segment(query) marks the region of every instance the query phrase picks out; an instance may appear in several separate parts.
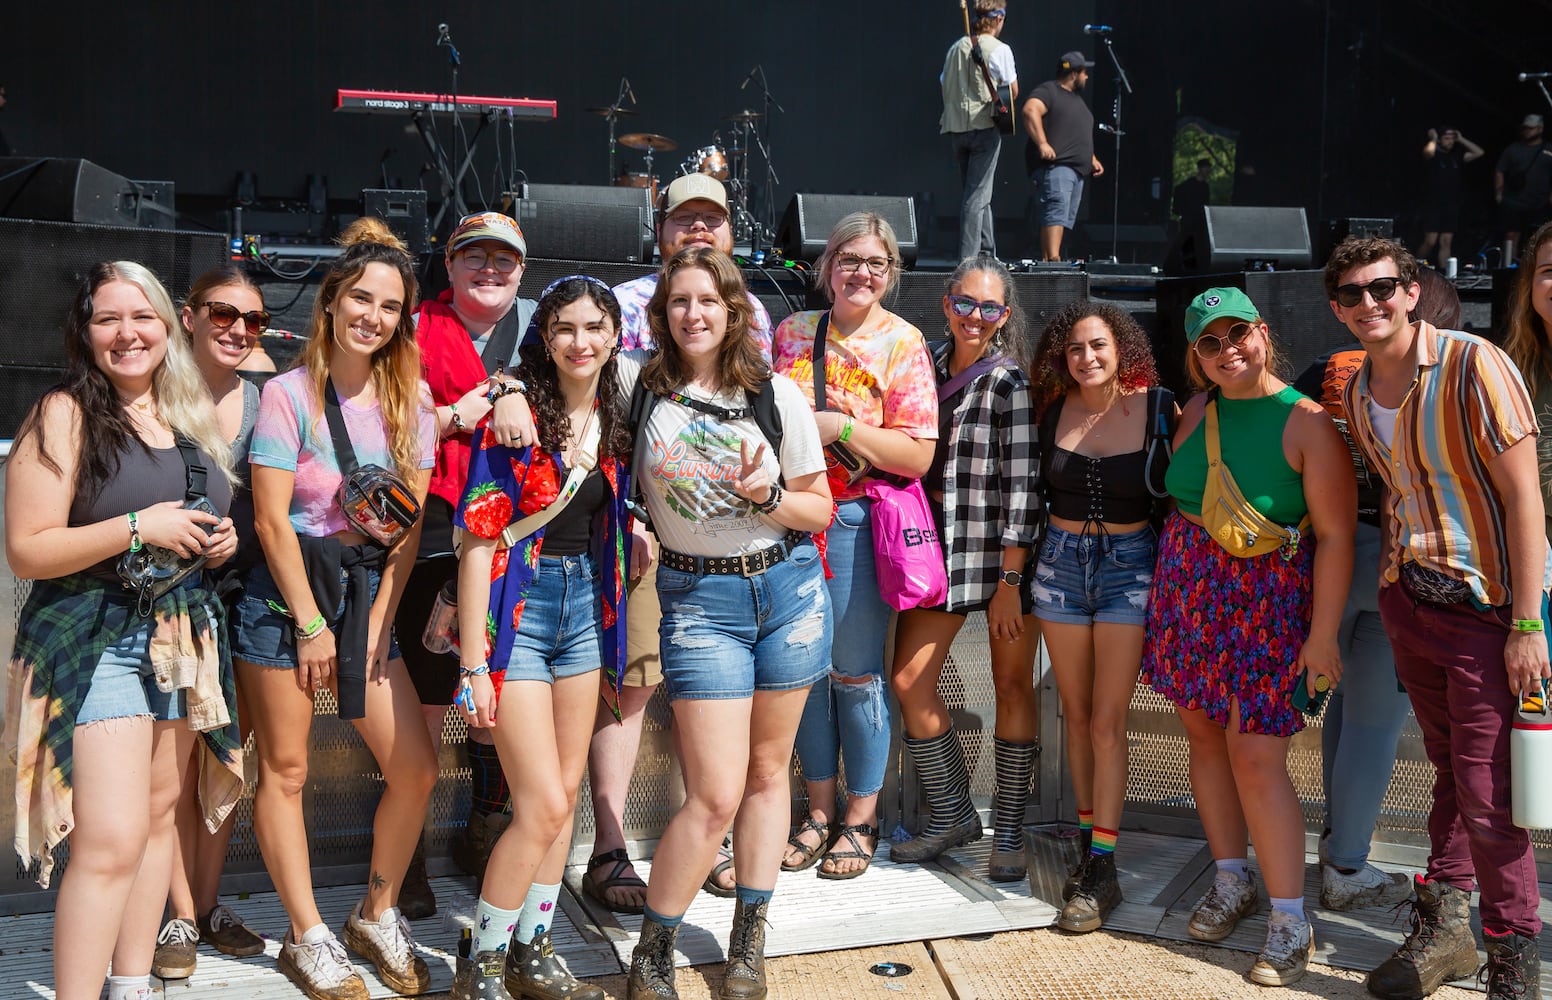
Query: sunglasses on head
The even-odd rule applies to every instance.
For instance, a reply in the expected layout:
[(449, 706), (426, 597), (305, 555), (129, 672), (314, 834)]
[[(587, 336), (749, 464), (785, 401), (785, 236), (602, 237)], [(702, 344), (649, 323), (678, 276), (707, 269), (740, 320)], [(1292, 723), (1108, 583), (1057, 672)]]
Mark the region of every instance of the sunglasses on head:
[(1341, 306), (1349, 308), (1358, 306), (1362, 301), (1366, 290), (1375, 302), (1382, 302), (1390, 300), (1401, 285), (1401, 279), (1397, 277), (1381, 277), (1364, 284), (1353, 283), (1338, 286), (1335, 290), (1335, 299)]
[(969, 318), (978, 311), (982, 320), (989, 323), (996, 323), (1010, 311), (1007, 305), (993, 301), (978, 301), (966, 296), (952, 294), (947, 297), (949, 308), (953, 315), (960, 318)]
[(1221, 354), (1226, 344), (1231, 345), (1237, 349), (1242, 347), (1248, 340), (1254, 328), (1250, 323), (1240, 322), (1231, 326), (1225, 336), (1206, 334), (1200, 335), (1193, 346), (1198, 356), (1204, 360), (1213, 360)]
[(212, 300), (203, 303), (208, 309), (208, 314), (212, 323), (222, 329), (229, 329), (240, 317), (244, 322), (245, 329), (250, 335), (259, 336), (266, 330), (272, 315), (266, 310), (256, 310), (243, 312), (236, 307), (226, 303)]

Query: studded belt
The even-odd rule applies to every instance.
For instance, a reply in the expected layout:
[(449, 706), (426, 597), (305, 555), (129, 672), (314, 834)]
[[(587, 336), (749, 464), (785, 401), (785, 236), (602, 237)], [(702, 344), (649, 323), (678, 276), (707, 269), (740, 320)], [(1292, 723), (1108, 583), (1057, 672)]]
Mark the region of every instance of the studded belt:
[(660, 550), (660, 564), (674, 570), (699, 575), (737, 575), (748, 577), (759, 575), (787, 559), (793, 548), (808, 535), (800, 532), (789, 532), (783, 539), (762, 549), (739, 556), (714, 557), (689, 555), (664, 548)]

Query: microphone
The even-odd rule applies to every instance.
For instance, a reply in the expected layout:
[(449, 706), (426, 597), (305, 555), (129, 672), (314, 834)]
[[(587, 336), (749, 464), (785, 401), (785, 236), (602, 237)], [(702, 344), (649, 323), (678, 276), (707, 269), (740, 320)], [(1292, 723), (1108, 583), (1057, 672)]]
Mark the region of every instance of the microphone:
[(439, 23), (437, 26), (438, 35), (437, 44), (439, 47), (450, 42), (449, 27), (447, 23)]
[(1108, 25), (1098, 24), (1086, 24), (1083, 28), (1084, 33), (1092, 35), (1099, 35), (1108, 34), (1113, 31), (1112, 27)]
[(750, 71), (741, 84), (740, 90), (746, 89), (748, 84), (754, 79), (760, 67), (758, 65)]
[(1552, 79), (1552, 72), (1543, 72), (1525, 73), (1523, 72), (1518, 74), (1518, 81), (1523, 82), (1533, 80)]

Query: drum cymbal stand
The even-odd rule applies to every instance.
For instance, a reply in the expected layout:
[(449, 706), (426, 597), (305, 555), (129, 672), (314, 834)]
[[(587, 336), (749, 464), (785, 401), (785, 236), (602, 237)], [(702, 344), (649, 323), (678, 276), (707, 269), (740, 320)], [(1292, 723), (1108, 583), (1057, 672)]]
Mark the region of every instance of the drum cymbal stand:
[(773, 98), (762, 64), (757, 64), (744, 82), (757, 82), (762, 92), (764, 129), (763, 136), (759, 127), (751, 127), (746, 134), (753, 143), (753, 148), (746, 147), (746, 160), (756, 147), (759, 151), (764, 165), (764, 174), (761, 213), (757, 220), (756, 227), (759, 238), (753, 242), (757, 250), (761, 240), (768, 244), (774, 238), (775, 218), (775, 188), (780, 183), (774, 168), (771, 155), (772, 111), (785, 114), (785, 109)]
[(634, 106), (637, 102), (627, 77), (622, 76), (616, 99), (607, 109), (605, 116), (609, 128), (608, 145), (608, 175), (607, 182), (612, 184), (617, 175), (615, 170), (617, 145), (616, 138), (616, 124), (623, 113), (630, 113), (621, 104), (628, 96)]

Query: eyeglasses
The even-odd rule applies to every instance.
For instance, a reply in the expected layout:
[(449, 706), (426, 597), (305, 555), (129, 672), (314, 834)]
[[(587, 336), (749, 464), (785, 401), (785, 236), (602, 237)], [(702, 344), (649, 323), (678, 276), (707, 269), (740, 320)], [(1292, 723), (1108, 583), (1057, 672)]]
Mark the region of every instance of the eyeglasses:
[(718, 211), (705, 212), (679, 211), (668, 216), (668, 221), (677, 227), (688, 229), (694, 226), (698, 222), (703, 223), (707, 229), (716, 229), (728, 222), (728, 214)]
[(1226, 344), (1231, 345), (1237, 349), (1243, 347), (1250, 337), (1254, 329), (1251, 324), (1242, 322), (1231, 326), (1224, 337), (1208, 334), (1204, 334), (1198, 337), (1194, 345), (1195, 352), (1202, 360), (1213, 360), (1221, 354)]
[(1348, 284), (1335, 287), (1335, 299), (1341, 306), (1349, 308), (1358, 306), (1362, 301), (1366, 290), (1376, 303), (1391, 300), (1401, 283), (1400, 277), (1377, 277), (1366, 284)]
[(837, 268), (846, 273), (857, 273), (865, 266), (874, 277), (883, 277), (888, 273), (894, 262), (894, 257), (864, 257), (853, 254), (841, 254), (836, 257), (835, 261)]
[(244, 322), (246, 333), (255, 337), (262, 334), (270, 322), (271, 314), (263, 309), (243, 312), (233, 305), (217, 301), (207, 301), (201, 304), (208, 308), (208, 315), (213, 324), (223, 330), (230, 328), (240, 317)]
[(471, 271), (479, 271), (489, 266), (501, 273), (512, 273), (521, 261), (520, 255), (512, 251), (497, 251), (489, 252), (480, 248), (473, 248), (464, 251), (460, 254), (464, 268)]
[(993, 301), (977, 301), (966, 296), (950, 294), (947, 298), (950, 310), (958, 318), (969, 318), (978, 311), (982, 320), (988, 323), (996, 323), (1009, 313), (1010, 309), (1007, 305)]

